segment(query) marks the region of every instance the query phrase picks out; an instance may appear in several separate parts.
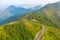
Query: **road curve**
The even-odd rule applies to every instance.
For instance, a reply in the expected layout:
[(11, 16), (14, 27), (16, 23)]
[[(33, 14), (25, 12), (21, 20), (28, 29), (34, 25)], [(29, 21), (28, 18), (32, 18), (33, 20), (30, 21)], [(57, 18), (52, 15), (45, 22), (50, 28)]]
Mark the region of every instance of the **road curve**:
[(45, 31), (45, 29), (43, 25), (41, 25), (42, 29), (42, 30), (37, 33), (34, 39), (35, 40), (40, 40), (42, 37)]

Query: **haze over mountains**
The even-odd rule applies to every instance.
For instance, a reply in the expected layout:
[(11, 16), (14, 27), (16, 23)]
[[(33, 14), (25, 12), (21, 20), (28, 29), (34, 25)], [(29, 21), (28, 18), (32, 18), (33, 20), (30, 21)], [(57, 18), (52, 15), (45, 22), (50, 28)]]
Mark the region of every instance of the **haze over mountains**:
[[(55, 9), (55, 12), (56, 12), (56, 10), (58, 10), (58, 13), (60, 9), (59, 8), (60, 8), (60, 2), (54, 3), (53, 4), (47, 4), (46, 6), (43, 7), (43, 6), (40, 5), (27, 9), (26, 8), (19, 7), (12, 5), (8, 7), (3, 12), (0, 13), (1, 16), (0, 16), (0, 24), (3, 24), (10, 21), (11, 20), (12, 21), (15, 20), (17, 17), (22, 16), (24, 14), (29, 12), (33, 12), (39, 10), (40, 9), (40, 11), (43, 10), (45, 11), (48, 7), (50, 10), (54, 10)], [(56, 18), (60, 20), (60, 18)], [(47, 5), (49, 5), (47, 6)], [(3, 22), (5, 22), (3, 23)], [(51, 7), (51, 8), (50, 8)], [(57, 8), (58, 7), (58, 8)], [(41, 9), (40, 8), (41, 8)], [(56, 15), (55, 15), (56, 16)]]
[[(15, 20), (17, 17), (22, 16), (24, 14), (29, 12), (32, 12), (38, 10), (38, 8), (41, 8), (37, 6), (32, 8), (29, 8), (30, 9), (22, 8), (22, 7), (17, 7), (17, 6), (12, 5), (10, 6), (0, 13), (1, 16), (0, 16), (0, 24), (3, 24), (13, 20), (12, 21)], [(38, 7), (38, 8), (37, 7)], [(37, 8), (37, 9), (36, 8)], [(35, 10), (36, 9), (36, 10)]]
[[(34, 40), (35, 37), (37, 33), (41, 32), (42, 29), (41, 24), (44, 26), (45, 29), (45, 33), (43, 35), (40, 40), (60, 40), (60, 2), (56, 2), (56, 3), (50, 3), (50, 4), (45, 5), (44, 7), (41, 8), (38, 6), (35, 7), (35, 8), (33, 8), (34, 10), (31, 10), (31, 9), (25, 9), (25, 8), (15, 7), (15, 6), (11, 6), (6, 9), (3, 14), (6, 13), (5, 16), (3, 18), (5, 17), (5, 18), (7, 18), (7, 19), (1, 22), (0, 23), (3, 24), (3, 25), (0, 26), (0, 40)], [(35, 8), (38, 10), (35, 10)], [(10, 15), (7, 15), (7, 14), (10, 14)], [(4, 23), (7, 23), (7, 24), (4, 24)], [(21, 12), (22, 14), (19, 13)], [(8, 21), (9, 23), (7, 23)], [(20, 9), (22, 9), (20, 10)], [(21, 10), (23, 10), (21, 11)], [(39, 9), (40, 8), (40, 9)], [(23, 15), (22, 15), (23, 14)], [(7, 15), (7, 16), (6, 15)], [(8, 17), (8, 18), (7, 18)]]

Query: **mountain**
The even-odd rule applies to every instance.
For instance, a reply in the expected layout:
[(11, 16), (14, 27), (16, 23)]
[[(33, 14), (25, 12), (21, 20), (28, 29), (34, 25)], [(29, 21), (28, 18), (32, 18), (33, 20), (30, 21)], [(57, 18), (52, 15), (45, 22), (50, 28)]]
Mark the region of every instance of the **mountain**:
[(42, 9), (42, 5), (38, 5), (29, 9), (31, 9), (31, 11), (36, 11), (40, 9), (41, 7)]
[(12, 5), (13, 6), (10, 6), (7, 8), (10, 12), (11, 14), (16, 15), (21, 15), (26, 13), (30, 11), (31, 10), (20, 7), (17, 7)]
[(12, 5), (8, 7), (6, 9), (0, 13), (1, 17), (0, 15), (0, 25), (13, 21), (18, 18), (18, 17), (23, 15), (29, 12), (33, 12), (41, 8), (41, 6), (39, 5), (28, 9), (20, 7), (19, 7)]
[(7, 10), (3, 10), (5, 11), (0, 12), (0, 22), (6, 19), (7, 18), (11, 17), (13, 15)]
[(58, 5), (57, 7), (56, 4), (60, 5), (59, 4), (59, 2), (56, 3), (50, 4), (49, 4), (38, 10), (34, 12), (31, 12), (27, 13), (24, 15), (18, 18), (14, 21), (8, 23), (0, 26), (0, 40), (34, 40), (35, 37), (37, 33), (41, 32), (42, 28), (41, 23), (45, 29), (45, 31), (40, 40), (60, 40), (60, 18), (59, 20), (60, 16), (60, 9)]
[[(31, 11), (29, 10), (31, 9), (26, 9), (21, 7), (17, 7), (12, 5), (10, 6), (4, 10), (5, 11), (0, 12), (0, 24), (4, 24), (12, 21), (13, 20), (15, 20), (18, 16), (22, 16), (24, 14)], [(7, 19), (8, 19), (8, 20), (7, 21)], [(11, 21), (11, 19), (12, 19), (12, 20)]]
[(60, 22), (60, 5), (59, 4), (60, 2), (56, 2), (58, 3), (49, 4), (44, 7), (40, 9), (41, 10), (37, 12), (41, 12), (42, 11), (43, 12), (52, 19), (53, 19), (58, 22)]

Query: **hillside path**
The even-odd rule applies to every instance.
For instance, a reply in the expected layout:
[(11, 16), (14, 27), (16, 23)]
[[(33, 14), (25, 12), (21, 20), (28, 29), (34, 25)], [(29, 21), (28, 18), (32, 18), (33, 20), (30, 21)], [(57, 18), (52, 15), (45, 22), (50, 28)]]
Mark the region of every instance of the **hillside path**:
[(42, 30), (37, 33), (34, 39), (35, 40), (41, 40), (42, 37), (45, 31), (45, 29), (43, 25), (41, 25), (42, 29)]

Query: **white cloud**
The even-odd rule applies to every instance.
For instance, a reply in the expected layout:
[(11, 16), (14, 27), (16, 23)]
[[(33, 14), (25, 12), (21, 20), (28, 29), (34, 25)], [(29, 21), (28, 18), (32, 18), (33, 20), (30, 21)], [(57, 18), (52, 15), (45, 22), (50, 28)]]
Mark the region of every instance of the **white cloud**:
[(40, 4), (44, 4), (51, 3), (59, 1), (60, 0), (0, 0), (0, 6), (7, 6), (12, 4), (13, 5), (17, 5), (26, 6), (30, 7), (31, 6), (35, 6)]

